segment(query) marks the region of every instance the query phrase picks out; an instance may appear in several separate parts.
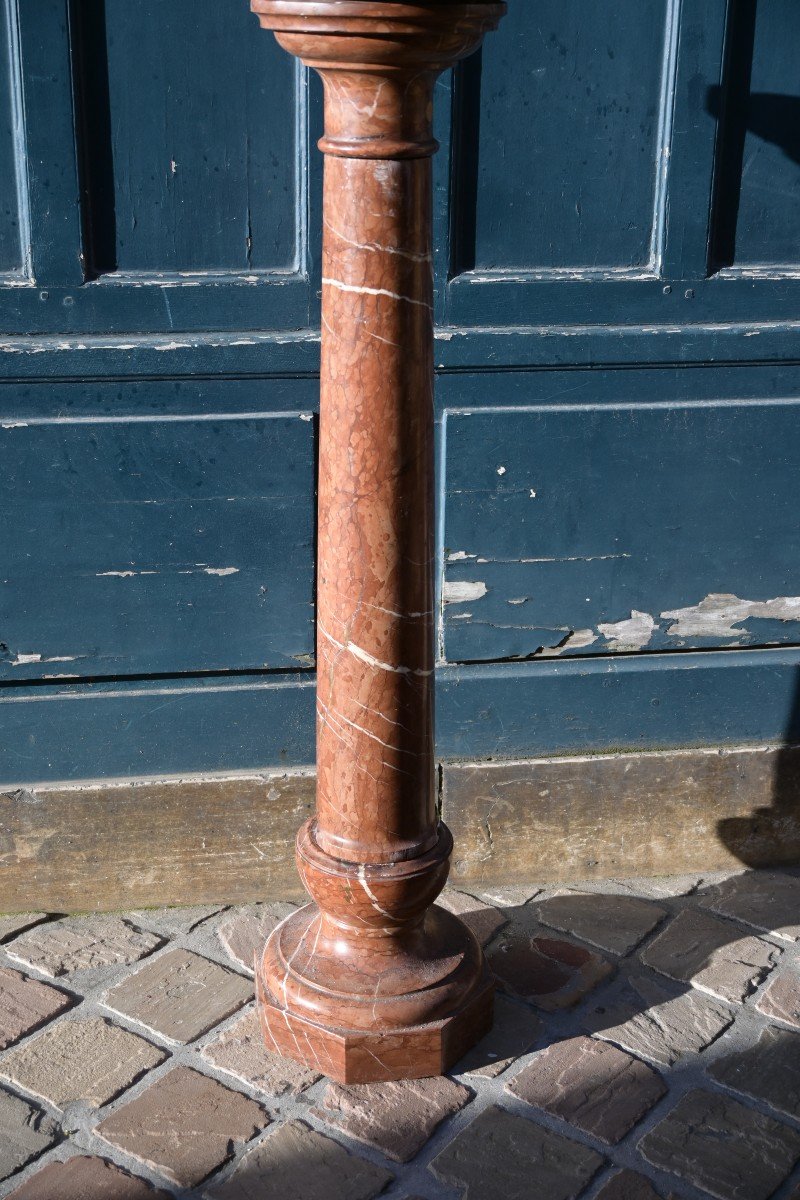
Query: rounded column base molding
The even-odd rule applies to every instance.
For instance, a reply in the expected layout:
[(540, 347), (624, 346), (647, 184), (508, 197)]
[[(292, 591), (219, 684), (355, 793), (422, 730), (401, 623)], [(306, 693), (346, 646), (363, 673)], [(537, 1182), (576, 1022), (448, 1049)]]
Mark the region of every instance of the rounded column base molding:
[[(291, 915), (270, 937), (260, 962), (255, 963), (257, 1004), (266, 1049), (294, 1059), (340, 1083), (351, 1084), (436, 1076), (449, 1070), (491, 1028), (494, 986), (475, 938), (457, 918), (435, 905), (429, 909), (414, 938), (365, 964), (363, 953), (327, 955), (318, 948), (326, 918), (314, 904)], [(405, 993), (392, 994), (395, 985), (409, 988)]]
[(477, 939), (458, 918), (433, 903), (445, 884), (453, 844), (448, 828), (440, 823), (437, 845), (420, 857), (389, 864), (352, 864), (331, 857), (318, 847), (313, 818), (301, 828), (297, 841), (297, 859), (302, 881), (316, 902), (292, 914), (274, 930), (256, 967), (258, 1007), (267, 1045), (345, 1083), (436, 1074), (449, 1068), (490, 1025), (493, 989)]

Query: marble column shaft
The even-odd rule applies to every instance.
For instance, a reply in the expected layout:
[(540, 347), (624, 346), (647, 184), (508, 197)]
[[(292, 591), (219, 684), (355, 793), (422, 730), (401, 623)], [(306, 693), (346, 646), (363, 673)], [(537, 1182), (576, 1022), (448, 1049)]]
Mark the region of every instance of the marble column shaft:
[(429, 158), (365, 159), (327, 155), (325, 164), (319, 498), (318, 610), (317, 840), (322, 849), (348, 861), (379, 863), (413, 857), (432, 847), (437, 839), (433, 771), (434, 580), (432, 286)]

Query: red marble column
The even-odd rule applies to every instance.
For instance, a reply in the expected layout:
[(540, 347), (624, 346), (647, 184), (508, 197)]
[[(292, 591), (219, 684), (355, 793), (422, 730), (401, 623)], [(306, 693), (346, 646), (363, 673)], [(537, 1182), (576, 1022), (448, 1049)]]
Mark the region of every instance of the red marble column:
[(435, 812), (433, 735), (434, 611), (433, 374), (431, 215), (432, 98), (437, 74), (474, 49), (504, 13), (504, 4), (344, 0), (253, 0), (252, 8), (285, 48), (319, 71), (325, 90), (322, 335), (317, 622), (317, 814), (297, 835), (299, 873), (315, 903), (292, 916), (272, 934), (256, 972), (259, 1006), (266, 1044), (347, 1083), (438, 1074), (449, 1067), (491, 1023), (492, 989), (479, 945), (461, 922), (433, 903), (446, 881), (453, 840)]

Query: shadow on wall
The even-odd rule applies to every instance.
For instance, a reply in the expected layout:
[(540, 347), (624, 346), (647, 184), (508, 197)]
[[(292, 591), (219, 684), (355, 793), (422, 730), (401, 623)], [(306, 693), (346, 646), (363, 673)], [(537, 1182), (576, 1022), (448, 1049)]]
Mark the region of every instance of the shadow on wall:
[(748, 134), (779, 148), (791, 162), (800, 164), (800, 96), (766, 92), (752, 92), (750, 87), (755, 29), (755, 4), (741, 5), (738, 24), (732, 42), (734, 47), (727, 69), (728, 82), (724, 88), (717, 84), (709, 88), (706, 97), (706, 111), (717, 120), (719, 129), (715, 189), (721, 203), (715, 203), (716, 217), (712, 240), (711, 260), (714, 270), (731, 266), (736, 260), (736, 236), (743, 176), (746, 170), (745, 151)]
[(770, 806), (759, 808), (749, 817), (733, 817), (720, 820), (716, 825), (720, 840), (731, 853), (744, 864), (751, 867), (760, 867), (776, 860), (776, 847), (796, 844), (800, 827), (800, 668), (797, 669), (792, 703), (783, 738), (783, 747), (777, 755), (772, 787), (772, 801)]
[(719, 84), (708, 88), (706, 110), (718, 120), (724, 118), (726, 125), (726, 137), (743, 141), (749, 131), (762, 140), (780, 148), (790, 160), (800, 165), (800, 97), (768, 92), (758, 92), (726, 100), (723, 107), (723, 92)]

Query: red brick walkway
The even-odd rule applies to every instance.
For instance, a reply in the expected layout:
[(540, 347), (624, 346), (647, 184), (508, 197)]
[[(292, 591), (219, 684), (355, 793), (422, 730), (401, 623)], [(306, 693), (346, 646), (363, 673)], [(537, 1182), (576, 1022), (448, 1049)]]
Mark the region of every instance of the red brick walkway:
[(682, 1197), (686, 1200), (800, 1200), (800, 872), (747, 872), (725, 878), (627, 881), (567, 889), (508, 888), (477, 899), (450, 891), (443, 902), (466, 917), (486, 945), (500, 986), (494, 1032), (446, 1079), (344, 1088), (262, 1050), (252, 1004), (251, 956), (289, 905), (167, 910), (58, 919), (36, 914), (0, 919), (0, 1195), (27, 1200), (147, 1200), (167, 1196), (236, 1200), (364, 1200), (379, 1196), (428, 1200), (652, 1200)]

